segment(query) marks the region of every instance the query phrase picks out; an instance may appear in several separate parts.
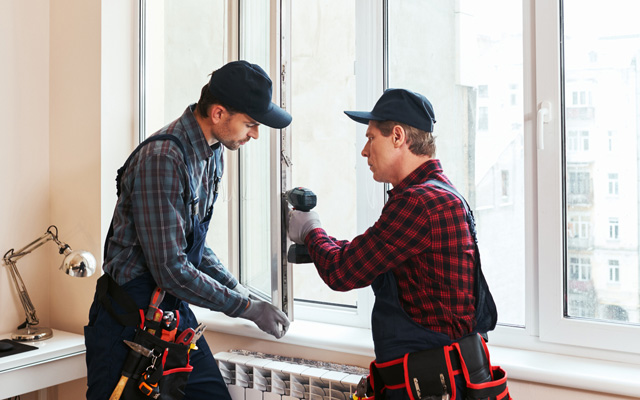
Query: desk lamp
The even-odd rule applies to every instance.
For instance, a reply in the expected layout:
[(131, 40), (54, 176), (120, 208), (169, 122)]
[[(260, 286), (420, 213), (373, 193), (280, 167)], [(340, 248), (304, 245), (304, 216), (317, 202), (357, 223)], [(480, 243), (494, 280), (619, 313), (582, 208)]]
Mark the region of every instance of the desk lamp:
[(84, 251), (74, 251), (65, 243), (61, 242), (58, 238), (58, 228), (52, 224), (43, 235), (20, 250), (15, 251), (12, 249), (5, 253), (3, 260), (11, 272), (12, 277), (21, 302), (25, 311), (26, 321), (18, 327), (17, 331), (12, 334), (11, 339), (18, 341), (28, 341), (43, 340), (52, 337), (53, 333), (50, 328), (41, 327), (37, 327), (39, 321), (37, 317), (35, 308), (32, 303), (27, 291), (26, 287), (16, 267), (16, 262), (47, 242), (53, 240), (59, 248), (59, 253), (65, 256), (59, 269), (64, 270), (66, 274), (75, 277), (84, 277), (92, 275), (95, 271), (96, 267), (96, 261), (94, 257), (91, 253)]

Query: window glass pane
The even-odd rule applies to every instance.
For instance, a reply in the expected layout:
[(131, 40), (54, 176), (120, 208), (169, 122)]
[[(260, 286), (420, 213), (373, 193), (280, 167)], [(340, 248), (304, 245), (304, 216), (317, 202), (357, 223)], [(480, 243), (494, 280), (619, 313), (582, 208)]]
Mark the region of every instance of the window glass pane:
[[(252, 140), (240, 149), (240, 272), (242, 283), (258, 290), (267, 297), (271, 296), (271, 222), (271, 162), (270, 141), (271, 130), (263, 124), (260, 128), (258, 140)], [(241, 28), (240, 58), (261, 66), (272, 78), (277, 86), (278, 81), (269, 67), (270, 35), (269, 0), (253, 0), (240, 2)]]
[[(354, 124), (342, 111), (355, 109), (355, 2), (339, 0), (293, 0), (291, 6), (291, 72), (290, 81), (292, 89), (291, 107), (294, 118), (291, 128), (292, 142), (292, 185), (307, 187), (317, 195), (318, 201), (316, 208), (324, 228), (333, 236), (339, 239), (350, 240), (357, 235), (356, 188), (356, 163), (361, 149), (357, 148)], [(312, 302), (316, 304), (337, 304), (353, 307), (357, 305), (358, 291), (340, 293), (330, 290), (319, 277), (313, 264), (300, 264), (293, 268), (294, 297), (297, 302)]]
[[(564, 96), (564, 123), (567, 134), (567, 145), (565, 149), (566, 191), (565, 217), (569, 237), (566, 243), (566, 254), (568, 265), (566, 280), (566, 314), (571, 317), (582, 317), (608, 321), (639, 323), (639, 255), (638, 242), (639, 220), (638, 173), (640, 166), (638, 147), (639, 126), (638, 111), (640, 95), (640, 26), (637, 22), (640, 6), (636, 0), (613, 0), (607, 3), (591, 0), (564, 0), (564, 69), (563, 74)], [(576, 222), (590, 226), (585, 235), (576, 236)], [(580, 274), (572, 272), (573, 265), (580, 265)]]
[[(226, 60), (227, 38), (227, 19), (226, 0), (202, 0), (166, 1), (154, 0), (145, 2), (146, 9), (144, 91), (145, 107), (141, 114), (144, 118), (145, 136), (148, 136), (182, 115), (187, 106), (198, 101), (202, 87), (208, 82), (210, 73), (224, 64)], [(228, 256), (228, 181), (225, 176), (221, 183), (220, 194), (216, 203), (207, 242), (223, 263), (227, 266)]]
[(427, 2), (419, 0), (395, 0), (389, 2), (388, 64), (388, 87), (412, 89), (423, 94), (433, 103), (437, 122), (434, 129), (437, 148), (436, 157), (441, 160), (445, 173), (470, 204), (475, 216), (484, 272), (498, 307), (500, 323), (523, 326), (525, 322), (524, 170), (523, 129), (523, 48), (522, 3), (514, 0), (481, 0), (465, 2)]

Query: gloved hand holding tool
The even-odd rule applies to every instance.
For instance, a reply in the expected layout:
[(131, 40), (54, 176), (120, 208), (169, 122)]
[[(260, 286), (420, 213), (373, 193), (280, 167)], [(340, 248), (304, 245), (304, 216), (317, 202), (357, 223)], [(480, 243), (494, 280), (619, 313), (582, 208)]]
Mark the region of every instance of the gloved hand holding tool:
[(306, 236), (312, 229), (322, 227), (317, 213), (311, 210), (316, 206), (317, 200), (316, 196), (311, 190), (301, 187), (297, 187), (285, 193), (286, 200), (294, 207), (289, 213), (288, 220), (288, 233), (289, 237), (295, 244), (290, 247), (287, 256), (289, 262), (297, 264), (306, 263), (310, 263), (311, 259), (304, 244), (304, 240)]
[(289, 320), (283, 312), (271, 304), (255, 299), (250, 299), (246, 309), (244, 311), (239, 317), (253, 321), (261, 330), (272, 335), (278, 339), (284, 336), (290, 324)]

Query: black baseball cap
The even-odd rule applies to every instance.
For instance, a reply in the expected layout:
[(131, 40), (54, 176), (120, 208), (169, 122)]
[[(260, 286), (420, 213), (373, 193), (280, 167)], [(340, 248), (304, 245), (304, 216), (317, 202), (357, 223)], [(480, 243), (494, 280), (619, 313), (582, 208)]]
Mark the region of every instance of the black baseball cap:
[(427, 132), (433, 132), (434, 125), (436, 121), (433, 107), (427, 98), (418, 93), (403, 89), (387, 89), (376, 103), (371, 112), (361, 111), (345, 111), (345, 114), (355, 121), (364, 124), (368, 124), (370, 120), (381, 121), (391, 121), (400, 122)]
[(212, 74), (209, 84), (209, 91), (216, 98), (225, 104), (249, 116), (258, 122), (272, 128), (281, 129), (289, 125), (293, 119), (289, 113), (271, 102), (272, 94), (272, 81), (261, 67), (243, 60), (227, 63)]

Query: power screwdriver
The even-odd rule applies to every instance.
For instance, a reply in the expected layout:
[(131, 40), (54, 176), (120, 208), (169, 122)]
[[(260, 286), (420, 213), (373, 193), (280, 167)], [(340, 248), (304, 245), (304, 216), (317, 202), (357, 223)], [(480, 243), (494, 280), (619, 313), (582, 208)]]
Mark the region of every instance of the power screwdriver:
[[(314, 208), (317, 203), (317, 196), (310, 190), (303, 187), (296, 187), (286, 192), (285, 197), (288, 203), (296, 210), (307, 212)], [(312, 261), (308, 252), (304, 245), (292, 244), (289, 249), (287, 255), (288, 262), (295, 264), (311, 263)]]

